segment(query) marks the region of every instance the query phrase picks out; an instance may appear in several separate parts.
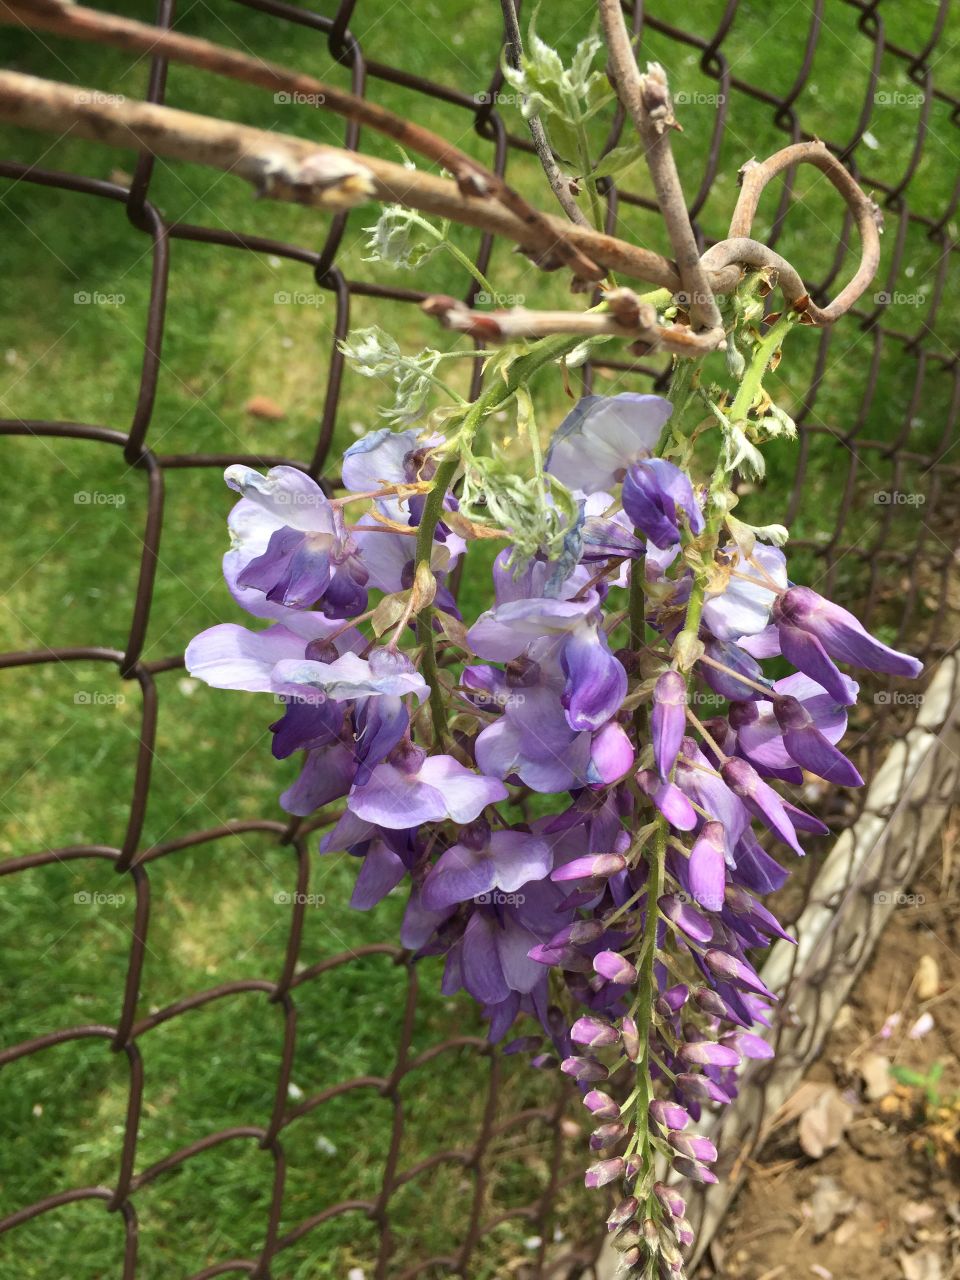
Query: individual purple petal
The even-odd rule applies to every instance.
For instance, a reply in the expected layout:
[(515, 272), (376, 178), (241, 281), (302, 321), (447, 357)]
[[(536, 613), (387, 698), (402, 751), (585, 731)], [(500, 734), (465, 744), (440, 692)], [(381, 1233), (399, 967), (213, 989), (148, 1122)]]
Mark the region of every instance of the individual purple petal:
[(221, 624), (202, 632), (191, 641), (186, 650), (185, 663), (189, 674), (216, 688), (243, 690), (253, 692), (281, 692), (281, 684), (275, 678), (273, 672), (278, 663), (288, 659), (302, 660), (305, 647), (303, 638), (281, 625), (272, 626), (262, 631), (256, 632), (235, 624)]
[(746, 961), (719, 949), (711, 949), (704, 953), (703, 960), (712, 973), (740, 988), (771, 998), (772, 994), (763, 983), (754, 970)]
[(461, 960), (463, 983), (470, 994), (481, 1004), (496, 1004), (508, 997), (510, 989), (503, 973), (496, 938), (498, 927), (494, 920), (482, 912), (476, 912), (471, 916), (463, 936)]
[(779, 627), (780, 645), (784, 657), (802, 672), (818, 683), (835, 698), (851, 705), (844, 676), (829, 656), (819, 639), (811, 633), (782, 622)]
[(708, 822), (704, 826), (693, 846), (688, 863), (688, 878), (690, 892), (699, 905), (710, 911), (718, 911), (723, 907), (726, 877), (724, 828), (719, 823)]
[(547, 453), (546, 470), (569, 488), (588, 494), (610, 489), (620, 480), (630, 463), (655, 451), (664, 425), (672, 412), (671, 403), (657, 396), (628, 392), (613, 396), (586, 396), (581, 399), (556, 430)]
[(635, 760), (634, 749), (629, 737), (621, 725), (612, 719), (591, 737), (589, 743), (589, 761), (586, 771), (587, 783), (594, 788), (607, 787), (623, 778), (633, 765)]
[(705, 682), (715, 693), (731, 701), (748, 701), (763, 696), (756, 689), (737, 678), (737, 674), (744, 676), (754, 684), (770, 685), (759, 663), (740, 645), (729, 641), (710, 638), (705, 643), (705, 656), (726, 667), (728, 671), (721, 671), (709, 663), (699, 663), (697, 670)]
[(281, 794), (279, 801), (284, 811), (300, 816), (308, 816), (324, 805), (347, 794), (353, 782), (356, 771), (356, 763), (352, 752), (343, 744), (338, 742), (307, 753), (301, 773), (295, 783)]
[(804, 852), (797, 839), (795, 831), (783, 802), (774, 790), (762, 780), (750, 764), (744, 760), (730, 758), (720, 767), (723, 779), (734, 793), (742, 800), (749, 810), (801, 856)]
[(390, 893), (403, 878), (407, 870), (402, 860), (382, 842), (378, 841), (372, 844), (363, 859), (350, 901), (350, 907), (363, 911), (371, 909)]
[(339, 738), (343, 729), (345, 714), (343, 707), (331, 701), (319, 703), (303, 702), (295, 699), (287, 702), (282, 718), (271, 725), (270, 730), (273, 735), (272, 752), (277, 759), (283, 759), (297, 751), (324, 746)]
[(764, 895), (778, 891), (786, 883), (790, 873), (785, 869), (762, 848), (752, 831), (747, 829), (741, 836), (734, 853), (735, 875), (738, 882), (754, 892)]
[(702, 613), (703, 625), (718, 640), (736, 640), (755, 657), (773, 656), (756, 652), (742, 637), (754, 637), (767, 627), (776, 597), (773, 584), (782, 589), (787, 585), (785, 553), (775, 547), (757, 544), (751, 557), (757, 564), (744, 560), (738, 549), (729, 554), (729, 560), (736, 572), (719, 593), (707, 597)]
[(710, 1170), (704, 1166), (686, 1157), (678, 1156), (672, 1163), (677, 1173), (692, 1182), (704, 1184), (714, 1184), (718, 1182), (717, 1176)]
[(710, 1139), (701, 1135), (689, 1135), (677, 1132), (669, 1132), (666, 1136), (666, 1140), (678, 1154), (699, 1161), (710, 1163), (715, 1162), (718, 1157), (717, 1149)]
[(421, 779), (444, 796), (447, 814), (457, 823), (467, 823), (475, 820), (486, 806), (507, 799), (509, 792), (500, 780), (480, 775), (462, 765), (451, 756), (440, 754), (427, 757), (420, 770)]
[(739, 1052), (745, 1058), (760, 1060), (768, 1060), (775, 1057), (774, 1049), (765, 1039), (752, 1033), (744, 1031), (736, 1031), (725, 1034), (724, 1040)]
[(666, 781), (676, 761), (685, 732), (687, 693), (686, 680), (678, 671), (668, 670), (659, 677), (654, 685), (651, 730), (655, 763), (662, 780)]
[(814, 815), (788, 801), (783, 801), (783, 806), (789, 820), (798, 831), (802, 831), (817, 835), (824, 835), (829, 834), (830, 828)]
[(673, 464), (661, 458), (650, 458), (631, 465), (623, 481), (622, 502), (624, 510), (637, 529), (662, 551), (680, 540), (679, 508), (686, 514), (689, 527), (695, 535), (703, 530), (703, 518), (688, 476)]
[(723, 1067), (736, 1066), (740, 1060), (740, 1056), (734, 1048), (711, 1041), (706, 1040), (687, 1042), (682, 1044), (678, 1052), (681, 1059), (685, 1062), (690, 1064)]
[(830, 657), (864, 669), (891, 675), (915, 677), (923, 670), (922, 663), (913, 657), (890, 648), (870, 634), (853, 614), (809, 588), (797, 586), (789, 589), (778, 601), (776, 615), (778, 620), (816, 636)]
[(862, 786), (863, 779), (851, 762), (820, 732), (806, 708), (795, 698), (781, 695), (773, 702), (774, 712), (783, 734), (784, 743), (789, 754), (802, 767), (826, 780), (841, 786)]
[(418, 448), (418, 433), (411, 429), (395, 432), (388, 428), (383, 428), (368, 433), (347, 448), (344, 454), (342, 466), (343, 487), (356, 493), (375, 492), (383, 487), (416, 479), (407, 471), (406, 460)]
[(584, 599), (578, 601), (541, 597), (520, 599), (506, 602), (482, 614), (467, 633), (467, 642), (472, 652), (478, 657), (491, 661), (507, 662), (519, 656), (530, 642), (549, 635), (560, 636), (577, 629), (597, 606), (596, 593), (589, 593)]
[[(409, 713), (401, 698), (396, 696), (378, 696), (359, 700), (354, 707), (355, 753), (358, 765), (356, 783), (360, 787), (368, 781), (373, 768), (378, 764), (401, 742), (409, 729)], [(326, 705), (337, 706), (331, 702)]]
[(596, 625), (581, 625), (572, 631), (562, 646), (560, 657), (566, 680), (562, 701), (570, 727), (576, 730), (597, 730), (619, 710), (627, 691), (627, 676), (622, 665), (610, 651), (605, 633)]
[(429, 687), (405, 654), (380, 648), (371, 652), (369, 659), (363, 659), (350, 651), (330, 662), (310, 661), (280, 661), (274, 672), (278, 682), (292, 686), (305, 685), (319, 690), (334, 700), (347, 700), (375, 696), (401, 697), (412, 693), (421, 704), (429, 695)]
[(781, 654), (779, 630), (775, 623), (771, 623), (755, 634), (746, 634), (737, 639), (737, 645), (756, 659), (772, 658)]
[(658, 904), (663, 915), (694, 941), (703, 943), (713, 939), (714, 929), (713, 924), (697, 910), (675, 895), (665, 895), (659, 899)]
[(652, 770), (642, 770), (637, 773), (637, 780), (642, 789), (649, 795), (660, 812), (675, 829), (682, 831), (692, 830), (697, 824), (697, 814), (690, 802), (681, 790), (672, 782), (662, 782)]
[[(711, 1101), (727, 1104), (732, 1100), (732, 1096), (708, 1076), (699, 1074), (682, 1073), (677, 1075), (677, 1085), (683, 1094), (688, 1098), (704, 1101)], [(732, 1060), (725, 1065), (735, 1065), (741, 1060), (734, 1049)]]

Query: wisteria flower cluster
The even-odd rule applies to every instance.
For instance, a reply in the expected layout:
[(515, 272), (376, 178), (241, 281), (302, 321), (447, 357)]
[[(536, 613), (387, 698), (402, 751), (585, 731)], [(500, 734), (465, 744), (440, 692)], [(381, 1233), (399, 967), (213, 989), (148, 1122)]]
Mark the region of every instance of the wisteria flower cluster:
[[(622, 1195), (608, 1220), (629, 1275), (681, 1277), (683, 1249), (693, 1242), (681, 1183), (715, 1182), (716, 1148), (693, 1128), (703, 1115), (732, 1101), (743, 1060), (767, 1058), (774, 997), (757, 971), (756, 953), (787, 934), (763, 900), (787, 879), (775, 848), (802, 855), (801, 837), (828, 829), (782, 790), (810, 774), (840, 786), (860, 786), (858, 770), (839, 748), (859, 687), (847, 669), (916, 677), (921, 664), (870, 635), (849, 611), (789, 577), (780, 526), (756, 530), (733, 516), (732, 473), (785, 425), (759, 384), (791, 321), (786, 316), (764, 337), (750, 338), (737, 391), (691, 386), (688, 372), (671, 398), (627, 392), (581, 398), (556, 429), (541, 464), (528, 387), (533, 374), (570, 352), (570, 340), (553, 338), (499, 356), (488, 390), (472, 405), (454, 401), (427, 428), (375, 429), (345, 451), (337, 497), (295, 468), (228, 467), (225, 480), (237, 493), (223, 573), (234, 599), (264, 627), (219, 624), (192, 640), (185, 658), (190, 672), (214, 687), (270, 694), (284, 705), (271, 729), (277, 758), (302, 753), (302, 772), (280, 800), (287, 813), (304, 816), (338, 805), (319, 847), (324, 855), (346, 851), (359, 861), (352, 906), (366, 911), (401, 886), (407, 900), (401, 942), (417, 954), (444, 956), (444, 992), (464, 990), (480, 1004), (497, 1041), (525, 1014), (542, 1028), (506, 1046), (570, 1075), (591, 1118), (588, 1187), (618, 1184)], [(530, 440), (534, 474), (527, 480), (478, 462), (477, 434), (490, 414), (513, 401)], [(480, 616), (461, 617), (452, 583), (474, 555), (490, 574), (481, 548), (498, 535), (505, 543), (492, 566), (493, 597)], [(491, 524), (469, 495), (485, 487)], [(712, 440), (717, 444), (705, 472), (699, 460)]]

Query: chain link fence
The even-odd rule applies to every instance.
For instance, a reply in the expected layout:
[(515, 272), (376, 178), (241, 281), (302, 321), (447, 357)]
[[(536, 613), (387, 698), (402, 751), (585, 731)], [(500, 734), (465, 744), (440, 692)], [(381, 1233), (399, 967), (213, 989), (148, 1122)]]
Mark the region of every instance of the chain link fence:
[[(26, 686), (36, 665), (82, 660), (102, 664), (140, 694), (141, 718), (128, 820), (122, 843), (29, 850), (0, 864), (0, 876), (28, 877), (54, 862), (107, 861), (135, 903), (126, 975), (111, 1025), (63, 1025), (2, 1049), (0, 1066), (91, 1039), (127, 1062), (128, 1093), (113, 1179), (106, 1185), (61, 1185), (0, 1219), (4, 1274), (18, 1274), (18, 1227), (79, 1201), (99, 1201), (124, 1233), (123, 1280), (160, 1274), (138, 1244), (138, 1215), (145, 1190), (212, 1148), (256, 1146), (270, 1162), (270, 1191), (257, 1252), (210, 1262), (192, 1280), (221, 1275), (286, 1276), (285, 1251), (340, 1217), (372, 1225), (377, 1244), (365, 1260), (367, 1275), (397, 1278), (515, 1274), (535, 1278), (599, 1275), (598, 1201), (576, 1193), (585, 1135), (572, 1135), (567, 1084), (543, 1092), (544, 1105), (510, 1109), (517, 1063), (460, 1027), (461, 1012), (425, 1051), (412, 1049), (418, 994), (417, 969), (400, 949), (381, 942), (331, 955), (303, 946), (317, 821), (286, 823), (267, 817), (228, 822), (153, 846), (142, 839), (151, 789), (165, 785), (154, 755), (160, 702), (182, 667), (181, 653), (144, 661), (164, 517), (164, 481), (181, 469), (292, 463), (322, 476), (337, 422), (345, 366), (336, 345), (351, 328), (351, 304), (362, 297), (417, 305), (423, 294), (393, 285), (373, 267), (363, 278), (347, 278), (337, 257), (355, 213), (332, 216), (320, 248), (248, 235), (240, 228), (167, 221), (151, 199), (155, 161), (141, 154), (129, 185), (17, 163), (0, 163), (0, 178), (121, 206), (144, 240), (151, 286), (136, 407), (130, 427), (4, 417), (0, 432), (35, 441), (39, 467), (27, 483), (42, 484), (48, 444), (69, 438), (119, 452), (142, 479), (148, 507), (125, 648), (68, 643), (0, 656)], [(770, 13), (768, 40), (781, 65), (763, 84), (742, 79), (729, 47), (755, 7), (740, 0), (705, 7), (694, 31), (675, 26), (675, 4), (627, 4), (641, 46), (652, 44), (692, 104), (709, 108), (713, 124), (698, 174), (680, 157), (698, 235), (710, 244), (719, 179), (749, 157), (753, 144), (739, 135), (744, 102), (759, 103), (786, 142), (812, 138), (818, 49), (839, 32), (866, 87), (826, 140), (886, 213), (886, 253), (876, 292), (835, 328), (808, 337), (794, 387), (800, 442), (787, 471), (770, 482), (790, 492), (787, 517), (823, 591), (857, 608), (864, 622), (924, 658), (937, 689), (918, 728), (916, 702), (878, 685), (853, 729), (862, 773), (884, 780), (864, 801), (829, 793), (806, 797), (836, 829), (854, 828), (842, 868), (825, 890), (826, 853), (809, 858), (788, 906), (789, 918), (816, 922), (817, 955), (785, 964), (781, 985), (791, 979), (779, 1031), (798, 1071), (824, 1035), (835, 1007), (828, 993), (849, 983), (929, 835), (918, 836), (948, 804), (953, 777), (932, 766), (938, 751), (953, 753), (948, 728), (956, 702), (951, 654), (960, 611), (956, 571), (960, 516), (956, 439), (960, 396), (953, 301), (958, 190), (934, 206), (922, 178), (931, 166), (956, 168), (960, 100), (947, 90), (949, 0), (920, 5), (929, 36), (909, 49), (886, 32), (887, 5), (877, 0), (809, 0)], [(329, 292), (335, 305), (325, 395), (311, 457), (276, 457), (265, 425), (262, 453), (162, 453), (151, 448), (171, 271), (181, 242), (201, 244), (211, 254), (268, 253), (300, 265), (305, 286)], [(138, 997), (150, 943), (150, 894), (158, 863), (257, 834), (289, 849), (296, 869), (281, 972), (220, 983), (145, 1013)], [(242, 1046), (243, 994), (259, 993), (281, 1012), (272, 1107), (259, 1120), (211, 1132), (145, 1168), (138, 1160), (138, 1138), (149, 1091), (150, 1036), (162, 1025), (218, 1001), (235, 1001)], [(402, 48), (394, 65), (368, 58), (352, 30), (375, 16), (376, 2), (347, 0), (323, 13), (278, 0), (238, 0), (221, 8), (242, 40), (246, 9), (293, 26), (345, 68), (354, 91), (375, 97), (381, 80), (444, 103), (454, 137), (473, 125), (499, 173), (533, 170), (532, 144), (504, 121), (498, 51), (491, 48), (489, 81), (468, 86), (433, 83), (405, 70)], [(335, 982), (344, 969), (375, 957), (401, 968), (407, 989), (401, 1034), (380, 1072), (327, 1082), (320, 1092), (290, 1100), (299, 1001), (307, 985)], [(326, 1173), (315, 1211), (292, 1222), (285, 1208), (285, 1141), (298, 1123), (334, 1098), (367, 1089), (389, 1104), (391, 1135), (376, 1197), (343, 1199)], [(477, 1129), (457, 1133), (451, 1146), (403, 1168), (404, 1083), (422, 1069), (451, 1070), (450, 1124), (458, 1114), (455, 1065), (465, 1053), (486, 1058), (488, 1089)], [(446, 1163), (463, 1171), (461, 1230), (439, 1257), (422, 1252), (420, 1227), (395, 1209), (396, 1194)], [(814, 300), (826, 299), (857, 257), (849, 215), (839, 227), (804, 223), (804, 240), (827, 264), (820, 280), (807, 280)], [(655, 205), (642, 189), (607, 185), (608, 229), (654, 227)], [(513, 1200), (490, 1187), (503, 1139), (521, 1134), (534, 1173)], [(764, 1125), (766, 1074), (756, 1074), (734, 1123), (737, 1168)], [(663, 386), (667, 370), (657, 362), (607, 360), (584, 373), (587, 388), (610, 376)], [(510, 1270), (494, 1270), (492, 1246), (505, 1222), (521, 1223), (528, 1244)], [(908, 124), (878, 156), (875, 113), (893, 102), (901, 94)], [(839, 422), (831, 413), (832, 390), (847, 377), (857, 379), (859, 413)], [(766, 240), (773, 246), (786, 235), (795, 177), (786, 175)], [(165, 102), (167, 65), (153, 57), (147, 98)], [(174, 24), (175, 0), (159, 0), (157, 24)], [(494, 245), (478, 235), (476, 262), (485, 271)], [(606, 146), (620, 144), (625, 120), (617, 114)], [(910, 265), (919, 254), (925, 263), (922, 293)], [(360, 130), (347, 123), (344, 143), (356, 148)], [(465, 300), (472, 302), (478, 286), (464, 278)], [(172, 526), (164, 539), (184, 538), (188, 531)], [(729, 177), (719, 205), (732, 206)], [(72, 1271), (68, 1257), (48, 1274)], [(42, 361), (28, 377), (44, 378)]]

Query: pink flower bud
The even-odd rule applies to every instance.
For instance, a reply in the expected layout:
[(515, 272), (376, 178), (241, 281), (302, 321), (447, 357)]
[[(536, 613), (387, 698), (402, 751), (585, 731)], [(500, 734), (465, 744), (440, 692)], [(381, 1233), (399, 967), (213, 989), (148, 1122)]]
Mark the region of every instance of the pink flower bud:
[(620, 1157), (597, 1162), (588, 1168), (585, 1175), (585, 1184), (587, 1188), (596, 1189), (604, 1186), (616, 1180), (623, 1172), (624, 1162)]

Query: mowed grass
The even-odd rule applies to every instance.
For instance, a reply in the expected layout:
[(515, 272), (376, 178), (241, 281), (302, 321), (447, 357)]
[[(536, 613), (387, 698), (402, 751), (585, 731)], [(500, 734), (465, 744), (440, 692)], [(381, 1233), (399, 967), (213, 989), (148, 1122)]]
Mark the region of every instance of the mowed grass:
[[(335, 302), (303, 266), (282, 257), (174, 240), (158, 390), (146, 443), (159, 455), (210, 452), (311, 456), (327, 389)], [(0, 193), (0, 270), (6, 301), (0, 325), (0, 415), (129, 428), (137, 401), (151, 266), (149, 239), (129, 225), (121, 204), (6, 181)], [(107, 443), (4, 437), (6, 550), (3, 650), (126, 645), (147, 509), (144, 476)], [(1, 672), (2, 855), (10, 857), (76, 844), (119, 846), (129, 817), (142, 696), (110, 663), (75, 658)], [(6, 876), (0, 901), (6, 1046), (64, 1027), (117, 1022), (132, 937), (134, 887), (101, 860), (81, 859)], [(295, 887), (293, 856), (267, 836), (249, 833), (173, 853), (150, 864), (151, 912), (138, 1018), (224, 981), (277, 978), (283, 962), (291, 909), (274, 897)], [(273, 1104), (283, 1035), (281, 1011), (256, 992), (224, 998), (155, 1028), (140, 1039), (146, 1082), (135, 1170), (224, 1127), (266, 1124)], [(0, 1080), (2, 1214), (60, 1190), (116, 1182), (130, 1067), (100, 1039), (52, 1047), (6, 1067)], [(211, 691), (174, 670), (161, 673), (156, 754), (141, 848), (237, 819), (281, 818), (276, 798), (297, 767), (269, 756), (270, 700)], [(165, 1280), (262, 1247), (273, 1174), (272, 1157), (247, 1139), (208, 1150), (137, 1192), (141, 1276)], [(290, 1105), (350, 1076), (389, 1075), (401, 1036), (406, 974), (385, 957), (364, 957), (297, 988), (298, 1023)], [(218, 573), (231, 499), (216, 468), (166, 470), (165, 518), (144, 659), (177, 656), (199, 629), (239, 617)], [(364, 1089), (329, 1100), (282, 1134), (288, 1164), (281, 1232), (341, 1199), (377, 1196), (394, 1120), (390, 1100)], [(498, 6), (417, 0), (392, 6), (360, 4), (350, 27), (368, 55), (472, 94), (485, 91), (498, 53)], [(321, 213), (253, 200), (245, 183), (198, 167), (158, 161), (150, 197), (167, 218), (319, 249), (330, 223)], [(93, 1201), (47, 1213), (0, 1239), (1, 1270), (29, 1280), (119, 1275), (122, 1224)], [(400, 1090), (406, 1123), (398, 1164), (401, 1171), (449, 1146), (470, 1146), (484, 1105), (489, 1060), (458, 1050), (407, 1076)], [(847, 6), (831, 3), (808, 85), (796, 106), (809, 129), (843, 138), (865, 93), (871, 52)], [(454, 1248), (465, 1232), (473, 1177), (456, 1164), (441, 1164), (397, 1192), (391, 1212), (401, 1266)], [(367, 916), (348, 909), (354, 861), (314, 856), (309, 890), (325, 900), (308, 911), (300, 963), (396, 938), (402, 902), (393, 896)], [(348, 84), (320, 37), (236, 4), (185, 6), (181, 27)], [(330, 142), (343, 136), (339, 120), (174, 66), (167, 85), (170, 104)], [(117, 53), (5, 32), (6, 62), (15, 68), (138, 98), (145, 93), (148, 64)], [(802, 61), (809, 4), (776, 23), (776, 71), (770, 57), (768, 6), (744, 3), (723, 48), (738, 78), (789, 86)], [(697, 53), (650, 32), (644, 53), (667, 66), (674, 89), (691, 95), (675, 147), (690, 192), (699, 184), (714, 127), (716, 82), (699, 71)], [(768, 107), (735, 93), (715, 184), (700, 217), (707, 234), (722, 235), (736, 198), (735, 169), (785, 143)], [(283, 1280), (343, 1277), (352, 1265), (371, 1273), (376, 1233), (359, 1214), (327, 1221), (278, 1257), (272, 1273)], [(809, 419), (842, 436), (861, 413), (871, 342), (853, 321), (833, 334)], [(814, 279), (831, 266), (840, 226), (839, 200), (812, 170), (803, 173), (779, 248)], [(483, 1218), (532, 1201), (546, 1184), (550, 1133), (534, 1124), (494, 1144)], [(812, 436), (794, 533), (806, 539), (829, 537), (846, 482), (849, 451), (829, 437)], [(466, 275), (440, 253), (414, 277), (363, 261), (371, 208), (352, 214), (336, 262), (346, 277), (462, 294)], [(4, 130), (5, 155), (107, 179), (132, 173), (134, 156), (75, 141)], [(877, 286), (904, 295), (888, 310), (898, 328), (917, 333), (937, 279), (940, 246), (910, 232), (900, 281), (887, 282), (891, 234)], [(422, 964), (412, 1055), (450, 1034), (484, 1034), (470, 1001), (439, 996), (439, 961)], [(906, 167), (918, 124), (915, 105), (877, 104), (860, 165), (893, 184)], [(886, 344), (864, 434), (895, 441), (912, 403), (916, 358)], [(469, 112), (375, 79), (370, 95), (489, 160)], [(952, 184), (951, 127), (939, 102), (910, 195), (910, 206), (939, 217)], [(564, 284), (501, 245), (489, 269), (498, 290), (539, 306), (570, 305)], [(349, 326), (381, 325), (410, 349), (450, 341), (411, 306), (353, 297)], [(329, 471), (343, 446), (378, 424), (377, 387), (346, 371)], [(858, 473), (848, 542), (871, 536), (874, 490), (924, 483), (869, 456)], [(771, 451), (769, 483), (741, 503), (745, 519), (781, 519), (799, 453), (787, 442)], [(800, 410), (814, 369), (819, 336), (799, 331), (772, 385), (786, 409)], [(949, 400), (948, 378), (931, 368), (921, 404), (911, 411), (910, 446), (921, 453), (942, 436)], [(470, 1273), (485, 1280), (529, 1255), (527, 1225), (515, 1219), (496, 1229)], [(589, 28), (589, 6), (559, 0), (541, 13), (541, 30), (568, 54)], [(922, 48), (937, 9), (918, 0), (889, 14), (891, 39)], [(545, 1104), (553, 1084), (506, 1061), (509, 1111)], [(708, 36), (724, 5), (683, 0), (650, 12)], [(537, 386), (538, 419), (545, 438), (568, 404), (557, 374)], [(622, 204), (621, 234), (666, 251), (663, 231), (650, 215)], [(534, 161), (512, 155), (510, 180), (549, 207)], [(582, 1237), (588, 1206), (569, 1198), (556, 1228), (566, 1239)], [(850, 556), (839, 567), (837, 597), (855, 601), (863, 565)], [(487, 568), (464, 581), (464, 613), (484, 607)], [(261, 422), (243, 408), (257, 394), (283, 407), (283, 421)], [(882, 90), (915, 92), (893, 59), (884, 59)], [(943, 307), (932, 344), (955, 344), (955, 310)], [(897, 537), (915, 537), (916, 508), (897, 513)], [(600, 370), (598, 391), (643, 384)], [(936, 79), (955, 92), (956, 65), (942, 59)], [(764, 200), (756, 232), (768, 233), (777, 198)], [(625, 185), (649, 195), (649, 179), (637, 165)], [(800, 556), (797, 578), (823, 572), (814, 558)], [(507, 418), (495, 425), (500, 448), (515, 434)], [(363, 144), (392, 157), (393, 146), (368, 134)], [(456, 242), (474, 254), (478, 235), (462, 231)], [(151, 6), (138, 2), (125, 10), (150, 21)], [(502, 107), (512, 129), (523, 129), (514, 106)], [(955, 13), (942, 47), (957, 39)]]

